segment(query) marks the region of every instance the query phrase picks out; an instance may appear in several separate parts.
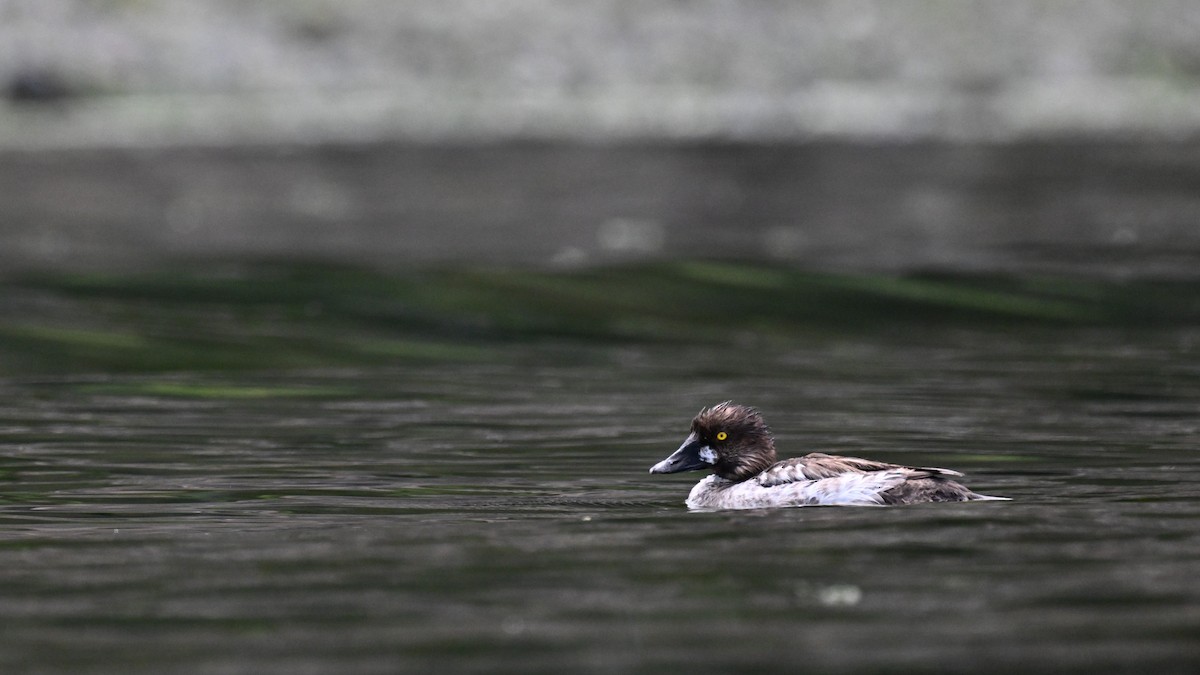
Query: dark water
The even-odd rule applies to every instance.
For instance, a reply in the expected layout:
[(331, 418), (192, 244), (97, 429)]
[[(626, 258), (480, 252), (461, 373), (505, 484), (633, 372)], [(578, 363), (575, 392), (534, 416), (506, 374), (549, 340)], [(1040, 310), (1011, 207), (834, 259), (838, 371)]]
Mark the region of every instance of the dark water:
[(168, 265), (178, 256), (254, 256), (335, 260), (401, 269), (410, 264), (496, 262), (545, 265), (553, 261), (609, 264), (619, 261), (721, 255), (839, 270), (1000, 270), (1060, 274), (1068, 268), (1094, 276), (1149, 275), (1196, 278), (1200, 257), (1200, 139), (1181, 137), (1154, 142), (1096, 138), (993, 143), (712, 141), (396, 143), (274, 145), (19, 152), (0, 150), (0, 270), (116, 269)]
[[(1200, 338), (1196, 286), (1039, 280), (907, 280), (806, 275), (790, 270), (692, 264), (591, 274), (436, 274), (400, 279), (333, 269), (113, 278), (91, 276), (0, 284), (0, 672), (5, 673), (649, 673), (667, 670), (729, 671), (1192, 671), (1200, 662)], [(649, 477), (648, 467), (676, 448), (697, 408), (729, 398), (761, 407), (788, 455), (816, 450), (963, 470), (972, 488), (1015, 501), (892, 508), (813, 508), (734, 513), (687, 513), (682, 503), (697, 475)]]
[[(1011, 670), (1179, 672), (1200, 664), (1200, 329), (1032, 328), (1005, 331), (944, 327), (759, 343), (685, 344), (544, 342), (496, 347), (502, 358), (300, 370), (116, 375), (22, 375), (0, 380), (0, 671), (14, 673), (705, 672), (970, 672)], [(646, 469), (675, 448), (700, 406), (729, 398), (760, 406), (790, 455), (816, 449), (963, 470), (971, 487), (1014, 502), (891, 508), (820, 508), (689, 514), (681, 503), (698, 475), (650, 476)]]

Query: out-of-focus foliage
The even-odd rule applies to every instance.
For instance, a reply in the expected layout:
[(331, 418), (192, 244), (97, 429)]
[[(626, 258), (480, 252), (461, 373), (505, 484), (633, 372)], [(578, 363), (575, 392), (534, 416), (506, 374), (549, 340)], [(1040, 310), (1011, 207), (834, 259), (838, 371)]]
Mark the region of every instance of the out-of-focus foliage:
[(106, 371), (223, 370), (314, 367), (432, 361), (504, 359), (504, 346), (518, 342), (762, 342), (779, 343), (798, 337), (965, 326), (994, 328), (1123, 327), (1200, 324), (1200, 290), (1194, 282), (1104, 282), (1046, 278), (849, 276), (807, 272), (781, 267), (705, 262), (682, 262), (568, 272), (453, 268), (402, 275), (328, 266), (263, 266), (220, 272), (198, 270), (132, 275), (61, 275), (12, 280), (0, 286), (0, 373)]

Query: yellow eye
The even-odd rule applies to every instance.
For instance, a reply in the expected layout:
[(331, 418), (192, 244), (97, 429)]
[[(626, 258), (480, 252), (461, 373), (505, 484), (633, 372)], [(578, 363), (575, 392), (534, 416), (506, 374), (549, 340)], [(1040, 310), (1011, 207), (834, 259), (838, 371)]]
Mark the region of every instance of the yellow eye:
[(727, 439), (728, 435), (725, 431), (721, 431), (716, 434), (716, 439), (719, 441), (723, 441)]

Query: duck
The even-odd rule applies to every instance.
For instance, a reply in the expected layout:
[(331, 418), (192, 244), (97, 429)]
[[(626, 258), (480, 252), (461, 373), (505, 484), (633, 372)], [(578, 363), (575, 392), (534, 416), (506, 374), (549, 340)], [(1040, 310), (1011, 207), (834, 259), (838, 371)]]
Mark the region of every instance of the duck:
[(912, 467), (859, 458), (814, 452), (797, 458), (777, 460), (773, 434), (757, 409), (728, 401), (702, 409), (691, 422), (690, 433), (676, 451), (649, 469), (652, 475), (711, 469), (711, 473), (693, 487), (685, 503), (692, 510), (761, 509), (766, 508), (831, 505), (846, 506), (886, 506), (938, 502), (1005, 501), (1009, 498), (978, 494), (955, 480), (964, 474), (950, 469), (927, 467)]

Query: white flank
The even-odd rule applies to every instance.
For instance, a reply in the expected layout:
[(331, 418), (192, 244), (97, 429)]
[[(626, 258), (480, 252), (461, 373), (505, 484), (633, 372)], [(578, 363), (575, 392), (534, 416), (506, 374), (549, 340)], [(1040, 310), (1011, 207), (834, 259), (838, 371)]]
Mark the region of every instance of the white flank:
[(872, 506), (883, 505), (881, 493), (906, 481), (906, 474), (902, 471), (877, 471), (866, 473), (849, 473), (825, 479), (798, 481), (765, 488), (756, 481), (733, 482), (711, 475), (700, 481), (690, 492), (686, 505), (692, 509), (751, 509), (802, 506), (836, 505)]

